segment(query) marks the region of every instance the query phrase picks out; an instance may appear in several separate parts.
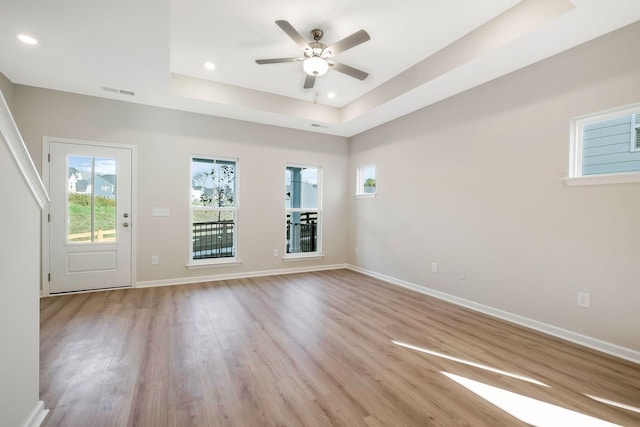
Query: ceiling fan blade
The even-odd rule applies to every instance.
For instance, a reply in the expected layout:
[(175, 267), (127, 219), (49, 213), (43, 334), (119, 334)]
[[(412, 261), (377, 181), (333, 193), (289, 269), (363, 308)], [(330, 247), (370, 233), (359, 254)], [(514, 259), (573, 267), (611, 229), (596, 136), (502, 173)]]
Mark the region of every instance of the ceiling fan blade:
[(304, 89), (310, 89), (314, 87), (316, 76), (310, 75), (307, 74), (305, 80), (304, 85)]
[(298, 32), (288, 21), (284, 20), (278, 20), (274, 22), (294, 41), (294, 42), (304, 50), (305, 49), (309, 48), (309, 44), (305, 40)]
[(262, 59), (257, 59), (254, 61), (258, 64), (269, 64), (280, 63), (293, 62), (300, 61), (303, 59), (301, 58), (293, 57), (295, 58), (282, 58)]
[(363, 71), (347, 65), (341, 63), (333, 62), (332, 68), (337, 71), (355, 78), (361, 80), (363, 80), (367, 78), (369, 74)]
[(371, 39), (369, 35), (365, 30), (360, 30), (355, 33), (345, 38), (326, 48), (323, 52), (331, 52), (332, 57), (333, 56), (356, 46)]

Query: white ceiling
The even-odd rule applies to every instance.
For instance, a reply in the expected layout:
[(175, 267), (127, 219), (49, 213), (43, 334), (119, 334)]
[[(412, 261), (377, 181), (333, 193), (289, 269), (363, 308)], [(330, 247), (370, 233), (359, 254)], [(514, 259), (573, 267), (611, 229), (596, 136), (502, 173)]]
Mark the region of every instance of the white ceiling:
[[(261, 0), (109, 0), (0, 0), (0, 71), (15, 83), (331, 134), (351, 136), (518, 69), (636, 21), (640, 20), (640, 0), (329, 0), (321, 1)], [(370, 73), (363, 82), (332, 70), (316, 79), (315, 89), (303, 89), (304, 74), (301, 63), (257, 65), (254, 59), (301, 56), (300, 48), (274, 23), (279, 19), (287, 20), (309, 41), (311, 29), (319, 28), (325, 32), (323, 42), (329, 45), (363, 28), (372, 39), (336, 56), (337, 60)], [(22, 32), (39, 39), (38, 46), (26, 46), (16, 38)], [(134, 96), (104, 91), (103, 87), (135, 91)], [(217, 66), (212, 72), (203, 67), (207, 60)], [(329, 92), (337, 93), (334, 99), (327, 98)]]

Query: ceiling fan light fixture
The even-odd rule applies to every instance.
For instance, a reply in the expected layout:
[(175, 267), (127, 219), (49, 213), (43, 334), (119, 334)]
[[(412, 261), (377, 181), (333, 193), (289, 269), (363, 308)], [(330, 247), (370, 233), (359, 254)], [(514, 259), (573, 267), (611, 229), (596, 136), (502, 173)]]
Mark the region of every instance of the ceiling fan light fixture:
[(324, 74), (328, 71), (329, 65), (326, 60), (318, 56), (313, 56), (308, 58), (303, 61), (303, 68), (305, 72), (309, 75), (314, 76), (320, 76)]
[(19, 40), (26, 44), (31, 45), (36, 45), (39, 43), (38, 42), (35, 38), (25, 34), (19, 34), (17, 37)]

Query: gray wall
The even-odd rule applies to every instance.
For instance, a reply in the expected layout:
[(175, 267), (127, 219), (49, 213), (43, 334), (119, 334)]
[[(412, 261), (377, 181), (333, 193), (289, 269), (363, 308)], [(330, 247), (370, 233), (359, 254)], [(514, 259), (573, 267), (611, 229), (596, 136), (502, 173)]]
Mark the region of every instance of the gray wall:
[(12, 109), (13, 98), (14, 84), (8, 79), (0, 71), (0, 89), (10, 109)]
[[(0, 247), (0, 286), (2, 293), (0, 300), (0, 335), (1, 339), (0, 362), (0, 426), (22, 426), (39, 402), (39, 282), (40, 226), (40, 208), (37, 203), (5, 142), (4, 137), (0, 135), (0, 196), (2, 203), (0, 210), (0, 235), (3, 243)], [(4, 94), (10, 93), (10, 85), (0, 74), (0, 88)]]
[[(349, 262), (363, 268), (638, 351), (640, 347), (640, 279), (637, 255), (640, 249), (640, 183), (568, 188), (561, 178), (568, 176), (570, 118), (640, 101), (640, 57), (628, 51), (631, 42), (640, 39), (640, 22), (584, 45), (357, 136), (350, 140), (350, 170), (351, 194), (355, 194), (355, 169), (361, 165), (376, 164), (378, 197), (371, 199), (351, 199)], [(579, 308), (576, 304), (577, 291), (592, 293), (592, 309)], [(439, 273), (431, 273), (431, 262), (439, 262)], [(464, 268), (468, 278), (459, 279)]]
[[(281, 128), (86, 96), (17, 85), (14, 90), (14, 115), (37, 166), (41, 167), (43, 136), (50, 136), (135, 145), (138, 151), (137, 176), (137, 220), (134, 224), (137, 238), (137, 282), (146, 282), (253, 272), (316, 266), (343, 264), (346, 259), (347, 225), (345, 218), (347, 211), (347, 139)], [(242, 265), (191, 270), (186, 269), (189, 248), (190, 154), (238, 158), (239, 206), (238, 254)], [(285, 245), (284, 184), (285, 166), (289, 163), (299, 165), (321, 166), (323, 170), (323, 259), (288, 262), (272, 255), (275, 248), (283, 255)], [(152, 207), (170, 207), (170, 217), (151, 217)], [(150, 265), (153, 255), (159, 256), (160, 265)]]

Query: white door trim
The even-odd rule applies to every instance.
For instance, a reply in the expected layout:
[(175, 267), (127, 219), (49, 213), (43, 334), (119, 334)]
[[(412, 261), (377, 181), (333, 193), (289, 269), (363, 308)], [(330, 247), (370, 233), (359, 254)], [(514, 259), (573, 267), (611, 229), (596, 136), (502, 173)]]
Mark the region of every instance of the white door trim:
[[(131, 204), (132, 212), (131, 221), (134, 226), (132, 227), (131, 250), (131, 286), (136, 287), (136, 273), (137, 219), (137, 147), (134, 145), (92, 141), (76, 139), (57, 137), (44, 136), (42, 140), (42, 177), (43, 183), (47, 191), (50, 191), (49, 172), (50, 168), (49, 164), (48, 155), (50, 151), (50, 144), (53, 142), (113, 148), (122, 148), (131, 150), (131, 166), (132, 170), (131, 179)], [(50, 212), (50, 204), (47, 204), (42, 211), (41, 227), (42, 255), (41, 260), (42, 264), (41, 285), (42, 289), (41, 296), (50, 296), (49, 281), (49, 231), (49, 223), (48, 219)]]

